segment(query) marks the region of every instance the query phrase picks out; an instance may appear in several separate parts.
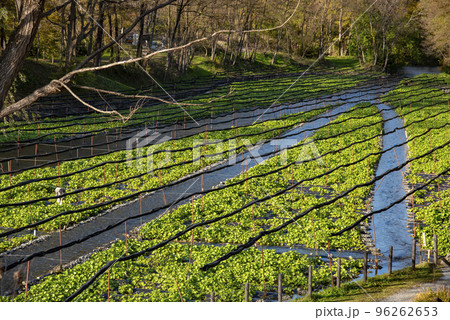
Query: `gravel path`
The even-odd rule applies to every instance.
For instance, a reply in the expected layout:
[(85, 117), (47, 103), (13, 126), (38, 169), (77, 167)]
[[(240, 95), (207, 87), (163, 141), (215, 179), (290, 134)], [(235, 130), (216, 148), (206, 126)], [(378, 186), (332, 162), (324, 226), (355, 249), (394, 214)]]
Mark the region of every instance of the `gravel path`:
[(401, 291), (386, 298), (381, 301), (388, 302), (409, 302), (413, 301), (417, 294), (425, 291), (429, 288), (431, 290), (435, 291), (440, 287), (444, 286), (448, 289), (450, 289), (450, 267), (447, 266), (441, 269), (443, 276), (434, 282), (426, 283), (419, 284), (418, 286), (408, 289), (401, 290)]

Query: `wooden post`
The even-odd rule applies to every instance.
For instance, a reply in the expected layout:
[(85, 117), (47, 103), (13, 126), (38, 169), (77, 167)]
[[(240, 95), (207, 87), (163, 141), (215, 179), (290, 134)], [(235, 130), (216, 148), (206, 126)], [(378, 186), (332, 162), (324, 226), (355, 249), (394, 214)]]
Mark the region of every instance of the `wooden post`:
[(17, 133), (17, 158), (19, 158), (20, 152), (20, 130), (18, 130)]
[(249, 284), (248, 281), (245, 285), (245, 302), (249, 302)]
[[(127, 222), (125, 221), (124, 225), (125, 231), (125, 235), (124, 233), (125, 238), (126, 252), (127, 255), (128, 253), (128, 245), (127, 238), (128, 240), (127, 227)], [(126, 274), (128, 277), (129, 266), (129, 262), (127, 259), (126, 264)]]
[(110, 300), (110, 267), (108, 270), (108, 289), (107, 298), (107, 302), (111, 301)]
[(412, 265), (412, 269), (415, 270), (416, 260), (416, 239), (413, 239), (412, 244), (412, 255), (411, 259)]
[(312, 287), (312, 265), (309, 265), (308, 270), (308, 293), (307, 293), (310, 298), (312, 297), (312, 290), (313, 292)]
[(278, 302), (282, 302), (282, 275), (281, 272), (278, 276)]
[(235, 110), (233, 106), (233, 127), (235, 127)]
[(331, 283), (331, 287), (334, 287), (334, 282), (332, 268), (332, 257), (330, 251), (329, 238), (327, 238), (328, 246), (328, 256), (329, 260), (330, 274)]
[(367, 281), (368, 264), (368, 252), (364, 252), (364, 261), (363, 274), (363, 278), (365, 284)]
[(389, 248), (389, 253), (388, 270), (388, 274), (391, 275), (392, 273), (392, 268), (393, 252), (393, 248), (391, 245)]
[[(108, 136), (106, 128), (105, 131), (105, 136), (107, 144), (108, 152), (109, 154), (110, 150), (110, 146)], [(146, 126), (146, 123), (145, 124)]]
[(178, 285), (178, 283), (176, 277), (174, 278), (178, 293), (179, 293), (180, 298), (181, 302), (184, 302), (183, 299), (180, 289)]
[[(59, 221), (59, 243), (60, 247), (62, 246), (62, 242), (61, 227), (61, 217), (58, 217)], [(60, 266), (62, 272), (62, 249), (59, 250), (60, 260)]]
[(438, 241), (436, 233), (434, 236), (434, 263), (436, 267), (438, 264)]
[(35, 168), (37, 165), (37, 157), (38, 145), (36, 142), (35, 147), (35, 151), (34, 164)]
[(210, 298), (210, 302), (215, 302), (215, 292), (213, 291), (212, 290)]
[(337, 262), (337, 268), (336, 281), (336, 285), (339, 289), (341, 285), (341, 259), (342, 258), (338, 257)]
[(58, 162), (58, 153), (56, 141), (56, 137), (54, 134), (54, 143), (55, 153), (56, 159)]
[[(141, 194), (139, 199), (140, 205), (140, 215), (142, 215), (142, 195)], [(142, 216), (140, 218), (140, 234), (142, 234)]]

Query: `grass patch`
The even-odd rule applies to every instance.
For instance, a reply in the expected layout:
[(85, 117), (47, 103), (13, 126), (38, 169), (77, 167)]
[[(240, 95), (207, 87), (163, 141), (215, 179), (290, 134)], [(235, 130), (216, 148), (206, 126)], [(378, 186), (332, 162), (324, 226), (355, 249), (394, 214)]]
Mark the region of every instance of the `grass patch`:
[(325, 58), (325, 64), (337, 68), (349, 68), (356, 69), (360, 68), (360, 65), (358, 59), (352, 56), (332, 57), (329, 56)]
[(445, 286), (441, 286), (437, 291), (430, 290), (428, 287), (426, 292), (418, 294), (415, 299), (416, 302), (450, 302), (450, 289), (445, 288)]
[(64, 73), (60, 70), (57, 64), (53, 64), (46, 62), (41, 61), (37, 64), (34, 60), (28, 59), (25, 61), (21, 71), (22, 76), (16, 78), (13, 90), (14, 100), (17, 101), (25, 97), (30, 94), (35, 90), (50, 82), (53, 79), (61, 77)]
[(431, 264), (424, 263), (417, 266), (415, 271), (410, 267), (395, 271), (390, 276), (386, 274), (369, 278), (366, 284), (362, 281), (346, 283), (339, 288), (329, 288), (319, 292), (313, 293), (312, 298), (306, 297), (299, 300), (300, 301), (329, 302), (335, 302), (339, 301), (348, 302), (368, 302), (373, 301), (372, 298), (378, 301), (382, 300), (404, 289), (407, 289), (421, 283), (431, 282), (439, 278), (442, 274), (439, 269), (433, 269)]
[(126, 91), (133, 90), (134, 88), (118, 81), (104, 76), (99, 74), (93, 73), (82, 73), (74, 77), (73, 84), (79, 85), (93, 87), (106, 90), (117, 91)]

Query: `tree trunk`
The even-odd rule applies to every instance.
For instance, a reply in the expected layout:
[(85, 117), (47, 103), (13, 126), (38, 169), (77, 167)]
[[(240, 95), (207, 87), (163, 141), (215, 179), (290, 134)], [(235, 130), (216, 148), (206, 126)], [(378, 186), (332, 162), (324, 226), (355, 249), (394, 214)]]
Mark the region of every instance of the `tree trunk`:
[(0, 27), (0, 53), (5, 49), (6, 45), (6, 37), (5, 32), (3, 27)]
[[(103, 33), (104, 15), (104, 11), (105, 5), (104, 1), (100, 1), (99, 4), (99, 12), (98, 21), (97, 19), (98, 24), (97, 33), (95, 42), (94, 51), (98, 50), (102, 47), (103, 39)], [(99, 66), (101, 62), (102, 52), (99, 52), (94, 59), (94, 66)]]
[(76, 10), (76, 5), (75, 1), (72, 1), (70, 8), (69, 21), (69, 23), (67, 27), (67, 43), (65, 55), (65, 68), (68, 69), (71, 65), (75, 42), (73, 39), (74, 37), (75, 32)]
[[(156, 23), (157, 14), (157, 10), (153, 12), (152, 17), (151, 24), (152, 24), (150, 36), (149, 43), (150, 51), (153, 43), (155, 31)], [(159, 2), (156, 2), (156, 6), (158, 3)]]
[[(112, 13), (112, 11), (108, 10), (108, 15), (107, 13), (108, 19), (109, 33), (112, 37), (114, 35), (113, 30)], [(110, 60), (109, 58), (110, 63), (115, 61), (114, 58), (115, 51), (114, 46), (111, 46), (110, 49)]]
[[(96, 24), (94, 22), (94, 27), (90, 30), (89, 35), (89, 39), (87, 51), (89, 57), (92, 53), (93, 45), (93, 35), (95, 28)], [(97, 0), (95, 0), (91, 7), (90, 8), (89, 14), (92, 18), (94, 16), (94, 12)]]
[(271, 61), (271, 65), (275, 64), (274, 63), (279, 50), (279, 47), (282, 33), (282, 29), (278, 30), (277, 40), (275, 52), (274, 51), (273, 57)]
[[(139, 27), (139, 36), (137, 46), (137, 51), (136, 55), (137, 57), (141, 57), (142, 56), (143, 46), (143, 42), (144, 28), (145, 18), (144, 18), (140, 20)], [(140, 7), (140, 15), (143, 15), (146, 10), (145, 4), (142, 0)]]
[[(319, 55), (317, 56), (321, 57), (321, 56), (325, 51), (325, 18), (327, 10), (328, 5), (328, 1), (326, 0), (325, 0), (325, 4), (323, 9), (322, 14), (320, 26), (320, 42)], [(324, 58), (323, 56), (322, 59)]]
[(217, 44), (217, 38), (213, 38), (212, 40), (211, 51), (211, 60), (214, 61), (216, 52)]
[(339, 56), (342, 56), (343, 54), (342, 37), (342, 29), (343, 11), (343, 0), (341, 0), (340, 7), (339, 24), (339, 36), (338, 40), (339, 50)]
[(18, 25), (11, 35), (7, 45), (0, 58), (0, 109), (2, 109), (8, 92), (14, 80), (18, 74), (31, 47), (39, 26), (45, 1), (46, 0), (17, 0), (16, 3), (22, 8), (18, 17)]
[[(119, 36), (119, 22), (117, 12), (117, 8), (115, 4), (114, 7), (114, 12), (115, 22), (114, 26), (115, 38), (118, 38)], [(120, 61), (120, 48), (117, 44), (114, 46), (116, 51), (115, 56), (115, 60), (116, 62)]]

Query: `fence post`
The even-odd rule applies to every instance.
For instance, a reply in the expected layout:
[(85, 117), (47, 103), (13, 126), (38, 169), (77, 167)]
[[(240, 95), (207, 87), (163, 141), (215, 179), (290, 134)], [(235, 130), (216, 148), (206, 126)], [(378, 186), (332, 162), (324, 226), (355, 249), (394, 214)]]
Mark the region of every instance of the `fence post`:
[(245, 285), (245, 302), (249, 302), (249, 284), (248, 281)]
[(412, 244), (412, 259), (411, 257), (412, 265), (412, 269), (415, 270), (416, 260), (416, 239), (413, 239)]
[(389, 255), (388, 270), (388, 274), (391, 275), (392, 273), (392, 268), (393, 252), (393, 248), (391, 245), (389, 248)]
[(108, 270), (108, 285), (107, 298), (107, 302), (111, 301), (110, 300), (110, 267)]
[(363, 278), (365, 284), (367, 281), (368, 258), (368, 253), (366, 252), (364, 252), (364, 261), (363, 274)]
[(434, 235), (434, 263), (437, 267), (438, 263), (438, 242), (437, 235)]
[(278, 276), (278, 302), (282, 302), (282, 275), (281, 272)]
[(213, 291), (212, 290), (210, 298), (210, 302), (214, 302), (215, 300), (215, 292)]
[(308, 295), (311, 299), (312, 295), (312, 265), (309, 265), (308, 272)]
[(336, 285), (339, 289), (341, 285), (341, 259), (342, 258), (338, 257), (337, 262), (337, 268), (336, 281)]

